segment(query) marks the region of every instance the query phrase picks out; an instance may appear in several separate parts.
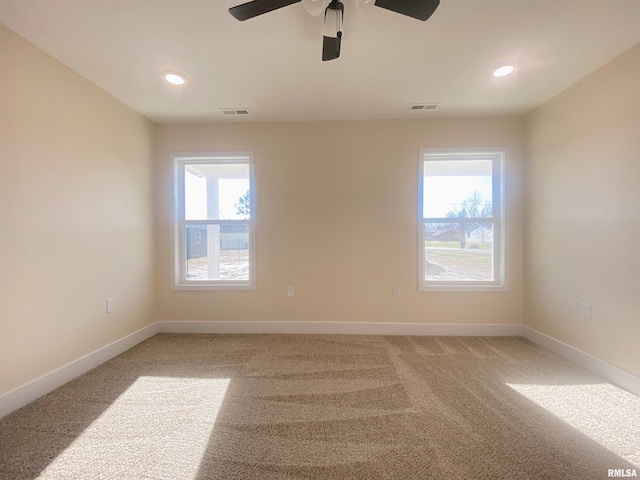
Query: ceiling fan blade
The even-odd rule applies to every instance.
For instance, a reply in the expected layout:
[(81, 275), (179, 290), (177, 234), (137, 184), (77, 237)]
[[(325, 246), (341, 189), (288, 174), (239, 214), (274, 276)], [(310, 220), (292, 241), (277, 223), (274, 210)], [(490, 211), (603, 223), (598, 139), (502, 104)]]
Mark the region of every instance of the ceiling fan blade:
[(230, 8), (229, 11), (236, 19), (242, 21), (288, 6), (292, 4), (301, 2), (303, 0), (255, 0)]
[(375, 5), (382, 8), (401, 14), (420, 20), (425, 21), (434, 13), (440, 2), (440, 0), (375, 0)]
[(338, 58), (340, 56), (341, 40), (342, 36), (341, 35), (337, 37), (331, 37), (323, 36), (323, 42), (322, 61), (326, 61)]

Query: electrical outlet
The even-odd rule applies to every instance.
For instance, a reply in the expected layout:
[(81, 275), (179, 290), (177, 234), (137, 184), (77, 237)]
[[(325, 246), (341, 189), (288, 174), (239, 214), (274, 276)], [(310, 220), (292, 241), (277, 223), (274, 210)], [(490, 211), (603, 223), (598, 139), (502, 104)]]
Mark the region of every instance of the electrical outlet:
[(393, 297), (395, 298), (399, 298), (400, 296), (400, 291), (398, 287), (393, 287), (392, 292)]
[(108, 298), (106, 304), (106, 309), (107, 313), (111, 313), (115, 311), (115, 298)]
[(581, 303), (581, 316), (587, 319), (591, 319), (591, 305), (587, 303)]
[(293, 297), (294, 295), (294, 286), (288, 286), (288, 288), (287, 293), (289, 297)]

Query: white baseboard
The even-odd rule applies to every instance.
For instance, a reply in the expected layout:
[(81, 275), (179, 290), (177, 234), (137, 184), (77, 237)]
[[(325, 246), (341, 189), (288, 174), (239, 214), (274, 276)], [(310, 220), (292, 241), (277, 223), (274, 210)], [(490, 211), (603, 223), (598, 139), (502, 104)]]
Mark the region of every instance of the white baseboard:
[(116, 341), (29, 382), (0, 396), (0, 418), (1, 418), (59, 387), (120, 354), (158, 333), (158, 324), (157, 322)]
[(185, 321), (164, 321), (159, 323), (159, 333), (207, 333), (230, 334), (350, 334), (373, 335), (406, 335), (463, 336), (523, 336), (522, 324), (428, 324), (406, 323), (371, 323), (349, 322), (253, 322), (249, 321), (239, 322)]
[(342, 334), (377, 335), (490, 336), (521, 336), (563, 357), (600, 376), (611, 383), (640, 396), (640, 377), (601, 360), (533, 329), (519, 324), (435, 324), (389, 323), (327, 322), (222, 322), (200, 321), (164, 321), (152, 324), (127, 336), (23, 385), (0, 396), (0, 418), (18, 409), (131, 348), (158, 333), (207, 333), (230, 334)]
[(640, 377), (620, 368), (608, 363), (567, 344), (529, 327), (523, 326), (523, 336), (529, 340), (578, 365), (587, 370), (600, 376), (608, 382), (626, 390), (640, 397)]

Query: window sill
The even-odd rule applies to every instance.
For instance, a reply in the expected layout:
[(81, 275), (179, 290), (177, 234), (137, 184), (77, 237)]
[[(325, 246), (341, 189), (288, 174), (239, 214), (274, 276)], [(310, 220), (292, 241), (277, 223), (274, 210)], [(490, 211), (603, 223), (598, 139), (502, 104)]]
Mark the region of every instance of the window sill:
[(229, 291), (235, 291), (256, 290), (256, 286), (253, 284), (228, 284), (220, 283), (222, 284), (200, 283), (183, 283), (181, 284), (174, 284), (171, 289), (175, 291), (194, 291), (203, 290), (210, 291), (214, 290)]
[(504, 292), (509, 291), (508, 285), (467, 285), (459, 284), (455, 285), (437, 284), (431, 285), (421, 285), (418, 287), (418, 291), (425, 292), (439, 291), (444, 292), (485, 292)]

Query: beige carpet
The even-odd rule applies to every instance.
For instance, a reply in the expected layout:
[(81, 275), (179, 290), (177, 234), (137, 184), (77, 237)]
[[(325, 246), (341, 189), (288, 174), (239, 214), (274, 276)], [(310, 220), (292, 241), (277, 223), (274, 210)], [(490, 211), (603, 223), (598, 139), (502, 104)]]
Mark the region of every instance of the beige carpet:
[(160, 334), (0, 421), (0, 478), (9, 480), (39, 478), (72, 479), (469, 479), (607, 479), (609, 469), (635, 469), (640, 476), (640, 399), (612, 386), (521, 338), (281, 335), (184, 335)]

